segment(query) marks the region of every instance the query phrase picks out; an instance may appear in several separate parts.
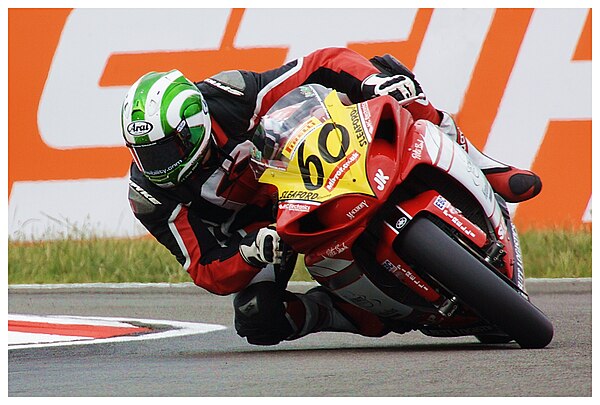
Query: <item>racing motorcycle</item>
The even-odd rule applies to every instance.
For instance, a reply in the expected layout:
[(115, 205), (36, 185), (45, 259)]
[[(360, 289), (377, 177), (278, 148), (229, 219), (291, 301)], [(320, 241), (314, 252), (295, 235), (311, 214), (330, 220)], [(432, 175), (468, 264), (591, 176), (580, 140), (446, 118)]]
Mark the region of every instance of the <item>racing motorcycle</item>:
[(494, 192), (481, 170), (474, 165), (465, 151), (431, 123), (423, 120), (416, 121), (392, 96), (382, 96), (357, 104), (350, 103), (344, 95), (319, 85), (306, 85), (295, 89), (279, 100), (263, 118), (252, 153), (252, 165), (260, 181), (277, 188), (277, 231), (286, 245), (299, 254), (313, 279), (344, 300), (377, 315), (393, 330), (401, 333), (416, 330), (433, 337), (474, 336), (483, 343), (506, 343), (514, 340), (523, 348), (544, 348), (553, 338), (553, 326), (545, 314), (532, 304), (525, 290), (523, 264), (517, 233), (504, 200)]

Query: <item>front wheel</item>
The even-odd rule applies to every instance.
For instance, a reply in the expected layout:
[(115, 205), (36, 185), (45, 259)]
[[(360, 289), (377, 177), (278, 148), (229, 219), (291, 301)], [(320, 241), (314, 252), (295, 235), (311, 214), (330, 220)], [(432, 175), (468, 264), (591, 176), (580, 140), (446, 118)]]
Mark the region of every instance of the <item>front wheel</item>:
[(442, 286), (485, 320), (498, 327), (517, 342), (523, 348), (542, 348), (548, 345), (553, 337), (553, 326), (547, 317), (537, 308), (447, 234), (427, 218), (422, 217), (414, 219), (410, 226), (396, 238), (394, 245), (395, 251), (417, 270), (425, 272)]
[(475, 336), (481, 343), (486, 344), (503, 344), (511, 342), (513, 340), (511, 337), (503, 335), (475, 335)]

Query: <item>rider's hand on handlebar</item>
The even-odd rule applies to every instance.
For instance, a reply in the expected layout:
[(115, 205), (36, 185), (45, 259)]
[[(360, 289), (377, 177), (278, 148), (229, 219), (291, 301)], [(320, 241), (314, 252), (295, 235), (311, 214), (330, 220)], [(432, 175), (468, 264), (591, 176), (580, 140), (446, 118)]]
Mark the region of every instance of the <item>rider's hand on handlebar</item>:
[(365, 79), (362, 83), (362, 94), (368, 99), (378, 96), (387, 95), (393, 96), (396, 100), (401, 101), (418, 95), (414, 81), (407, 76), (401, 75), (388, 76), (384, 74), (373, 74)]
[(279, 264), (281, 261), (283, 244), (274, 227), (269, 226), (262, 228), (247, 235), (243, 238), (240, 244), (239, 251), (246, 262), (254, 266), (263, 267), (267, 264)]

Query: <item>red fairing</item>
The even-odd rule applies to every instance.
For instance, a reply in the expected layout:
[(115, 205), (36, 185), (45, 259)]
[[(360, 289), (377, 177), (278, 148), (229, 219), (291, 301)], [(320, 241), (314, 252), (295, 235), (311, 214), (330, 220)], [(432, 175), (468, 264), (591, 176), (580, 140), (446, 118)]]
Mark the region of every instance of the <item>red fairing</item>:
[(478, 246), (483, 247), (487, 242), (487, 235), (478, 227), (465, 217), (457, 210), (444, 198), (435, 191), (431, 190), (425, 192), (410, 200), (405, 201), (401, 203), (401, 210), (411, 216), (409, 217), (415, 217), (420, 211), (426, 211), (436, 216), (441, 219), (449, 225), (455, 228), (460, 232), (468, 239)]
[[(391, 137), (384, 139), (377, 137), (375, 133), (371, 134), (374, 138), (372, 143), (369, 147), (369, 157), (367, 163), (367, 173), (372, 189), (380, 200), (386, 201), (396, 185), (400, 183), (400, 164), (402, 160), (403, 147), (397, 147), (407, 142), (406, 135), (411, 132), (414, 121), (410, 113), (398, 105), (397, 101), (390, 96), (382, 96), (358, 105), (363, 115), (367, 112), (364, 107), (368, 107), (368, 113), (374, 129), (381, 125), (382, 120), (393, 120), (395, 128), (395, 134)], [(385, 178), (385, 184), (378, 183), (377, 178)]]
[(316, 263), (327, 257), (331, 258), (347, 260), (354, 260), (350, 249), (358, 236), (364, 232), (366, 225), (361, 226), (356, 224), (350, 227), (338, 228), (335, 233), (325, 233), (317, 236), (313, 236), (303, 239), (312, 239), (312, 245), (305, 244), (307, 251), (305, 258), (305, 264), (311, 265)]
[[(377, 128), (381, 120), (390, 120), (394, 122), (395, 133), (385, 139), (376, 137), (369, 146), (366, 173), (375, 197), (353, 194), (340, 196), (319, 205), (315, 205), (300, 201), (288, 201), (280, 203), (277, 221), (278, 230), (283, 240), (297, 251), (307, 253), (307, 264), (322, 257), (343, 257), (337, 254), (333, 255), (327, 252), (335, 252), (338, 246), (351, 247), (355, 239), (361, 234), (370, 218), (389, 197), (398, 182), (402, 149), (396, 146), (404, 142), (404, 134), (408, 132), (413, 123), (412, 116), (390, 96), (382, 96), (359, 104), (359, 112), (369, 123), (367, 127)], [(301, 229), (300, 221), (319, 223), (319, 227), (313, 227), (309, 232)]]
[(183, 205), (172, 224), (176, 228), (172, 230), (175, 235), (181, 239), (178, 242), (186, 258), (186, 262), (183, 267), (191, 277), (196, 285), (201, 287), (212, 293), (220, 295), (228, 295), (239, 291), (244, 288), (261, 269), (250, 265), (242, 258), (239, 252), (224, 260), (217, 260), (205, 265), (201, 264), (200, 260), (202, 253), (196, 237), (188, 220), (188, 208)]
[(434, 163), (431, 159), (424, 144), (424, 140), (426, 128), (426, 123), (423, 121), (416, 121), (406, 136), (404, 151), (407, 155), (407, 158), (403, 159), (402, 163), (401, 174), (402, 180), (406, 179), (412, 170), (419, 164), (433, 165)]

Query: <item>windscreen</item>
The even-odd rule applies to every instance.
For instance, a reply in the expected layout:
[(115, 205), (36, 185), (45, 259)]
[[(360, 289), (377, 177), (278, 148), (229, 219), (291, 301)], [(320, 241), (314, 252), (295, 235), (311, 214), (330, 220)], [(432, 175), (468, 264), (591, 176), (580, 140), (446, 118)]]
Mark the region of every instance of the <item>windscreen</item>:
[(305, 137), (322, 123), (330, 119), (329, 115), (323, 102), (325, 98), (332, 90), (319, 85), (312, 84), (299, 87), (291, 91), (275, 103), (263, 118), (254, 135), (253, 142), (255, 146), (252, 155), (253, 160), (261, 166), (281, 169), (285, 169), (289, 161), (295, 153), (298, 146)]

